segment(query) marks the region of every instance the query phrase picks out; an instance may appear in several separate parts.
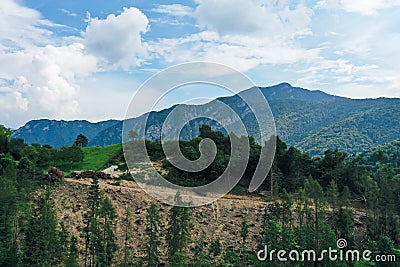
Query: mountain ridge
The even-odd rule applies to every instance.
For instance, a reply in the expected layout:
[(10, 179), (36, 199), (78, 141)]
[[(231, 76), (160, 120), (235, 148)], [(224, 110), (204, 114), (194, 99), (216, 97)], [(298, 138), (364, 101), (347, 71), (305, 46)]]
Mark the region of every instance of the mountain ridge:
[[(319, 90), (310, 90), (298, 87), (294, 87), (287, 83), (282, 83), (273, 86), (265, 87), (259, 87), (269, 104), (275, 120), (278, 135), (287, 143), (312, 154), (320, 154), (327, 149), (339, 149), (351, 153), (359, 152), (369, 147), (399, 139), (400, 125), (399, 121), (400, 99), (396, 98), (354, 99), (339, 96), (331, 95)], [(89, 131), (89, 145), (94, 146), (98, 145), (102, 146), (121, 142), (122, 120), (112, 120), (98, 123), (109, 127), (96, 127)], [(149, 127), (145, 130), (150, 134), (145, 136), (154, 140), (159, 138), (162, 123), (174, 106), (163, 110), (147, 113), (135, 118), (129, 119), (134, 129), (140, 125), (139, 121), (148, 115)], [(253, 117), (244, 115), (246, 109), (239, 95), (218, 98), (209, 103), (218, 100), (223, 102), (234, 109), (250, 127), (254, 127)], [(204, 119), (191, 122), (187, 129), (182, 130), (184, 139), (189, 139), (198, 134), (198, 127), (203, 123), (209, 123)], [(12, 137), (26, 137), (27, 133), (23, 131), (21, 126)], [(76, 126), (71, 131), (69, 141), (78, 134)], [(184, 108), (189, 110), (194, 108), (189, 105)], [(212, 125), (214, 129), (219, 130), (218, 125)], [(241, 92), (241, 94), (253, 89), (251, 88)], [(28, 142), (33, 140), (29, 138)]]

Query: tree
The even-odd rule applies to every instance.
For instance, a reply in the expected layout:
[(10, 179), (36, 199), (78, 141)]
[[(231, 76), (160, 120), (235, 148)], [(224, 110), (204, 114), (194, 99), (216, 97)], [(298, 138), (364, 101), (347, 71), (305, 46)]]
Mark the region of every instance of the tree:
[(4, 125), (0, 125), (0, 154), (3, 153), (8, 153), (9, 147), (9, 141), (11, 137), (12, 133), (12, 130), (8, 128), (7, 129)]
[(146, 240), (147, 245), (146, 250), (146, 262), (149, 267), (153, 266), (157, 266), (159, 262), (159, 256), (160, 252), (158, 247), (159, 247), (161, 243), (160, 238), (160, 217), (158, 209), (156, 205), (153, 202), (147, 210), (146, 223), (146, 227), (145, 231), (147, 242)]
[(113, 261), (116, 249), (115, 230), (116, 213), (111, 201), (102, 194), (98, 182), (98, 178), (95, 176), (92, 181), (89, 191), (88, 198), (88, 210), (84, 215), (84, 223), (85, 225), (83, 229), (82, 236), (85, 242), (84, 261), (84, 266), (111, 266)]
[(136, 138), (138, 137), (138, 132), (135, 130), (130, 130), (128, 134), (130, 139), (133, 141), (137, 139)]
[(98, 254), (96, 255), (97, 261), (98, 266), (111, 266), (114, 259), (115, 253), (117, 248), (116, 245), (116, 238), (114, 232), (115, 232), (116, 224), (115, 224), (117, 216), (115, 209), (109, 199), (104, 197), (102, 200), (99, 212), (99, 230), (100, 234), (97, 240), (97, 248)]
[(59, 152), (58, 153), (58, 159), (65, 163), (69, 164), (72, 169), (73, 164), (79, 162), (83, 161), (84, 157), (84, 154), (81, 148), (77, 146), (73, 146), (71, 147), (67, 146), (63, 146)]
[(47, 188), (43, 195), (39, 197), (34, 205), (33, 213), (28, 220), (28, 224), (27, 231), (25, 235), (25, 245), (23, 261), (24, 265), (29, 266), (55, 266), (59, 264), (59, 260), (61, 256), (59, 248), (61, 244), (60, 244), (58, 228), (58, 221), (56, 216), (54, 204), (51, 199), (51, 191)]
[(69, 248), (68, 255), (65, 260), (63, 264), (67, 267), (79, 267), (78, 259), (79, 255), (78, 241), (76, 237), (74, 236), (72, 236), (69, 241)]
[(88, 144), (88, 139), (85, 135), (81, 134), (79, 134), (76, 139), (73, 145), (81, 148), (86, 147)]
[(38, 152), (36, 147), (32, 146), (25, 146), (23, 153), (24, 156), (26, 157), (35, 164), (36, 164), (37, 161), (39, 156), (39, 152)]
[(35, 175), (35, 165), (26, 157), (22, 157), (19, 162), (18, 166), (17, 167), (17, 174), (18, 186), (20, 187), (25, 186), (32, 183)]
[(123, 218), (122, 225), (124, 233), (124, 242), (123, 255), (124, 253), (123, 262), (123, 266), (129, 266), (128, 263), (129, 262), (131, 261), (130, 252), (129, 240), (130, 240), (132, 234), (131, 231), (132, 226), (131, 221), (131, 212), (127, 207), (125, 210), (125, 217)]
[(98, 216), (100, 208), (101, 197), (101, 193), (97, 177), (94, 177), (90, 186), (87, 200), (88, 204), (88, 209), (84, 216), (84, 226), (82, 234), (85, 243), (84, 256), (84, 266), (94, 266), (94, 258), (96, 254), (96, 242), (100, 231), (98, 225)]
[[(168, 252), (169, 260), (176, 260), (177, 258), (181, 259), (180, 255), (185, 255), (184, 253), (187, 245), (190, 239), (191, 221), (190, 208), (186, 207), (175, 206), (170, 209), (169, 214), (169, 227), (167, 230), (167, 236)], [(182, 205), (182, 200), (179, 192), (178, 191), (175, 197), (175, 201), (178, 205)]]
[(327, 199), (333, 210), (336, 211), (338, 204), (339, 195), (337, 183), (336, 184), (335, 180), (331, 180), (331, 181), (327, 190)]
[(222, 250), (220, 239), (216, 239), (212, 241), (210, 245), (209, 252), (209, 253), (215, 257), (219, 256), (221, 254)]
[(313, 199), (314, 205), (314, 249), (318, 252), (320, 247), (319, 244), (320, 235), (319, 230), (321, 213), (324, 203), (324, 195), (323, 190), (321, 186), (318, 181), (311, 178), (308, 178), (305, 182), (305, 190), (309, 197)]
[[(20, 204), (19, 196), (16, 187), (15, 169), (12, 170), (14, 177), (10, 177), (6, 174), (0, 177), (0, 266), (11, 266), (9, 267), (17, 266), (19, 262), (19, 256), (17, 242), (19, 231), (18, 223), (19, 219), (18, 213)], [(10, 161), (8, 165), (13, 164), (14, 166), (14, 163)]]
[[(191, 261), (191, 266), (202, 267), (207, 267), (216, 266), (215, 262), (212, 261), (210, 257), (206, 252), (204, 244), (204, 240), (201, 236), (196, 242), (193, 251), (193, 258)], [(211, 251), (210, 254), (212, 254)]]
[(246, 240), (248, 236), (248, 231), (249, 233), (247, 219), (248, 218), (244, 217), (242, 222), (241, 229), (241, 233), (240, 233), (242, 240), (244, 246), (246, 244)]
[(23, 154), (24, 154), (24, 150), (27, 145), (25, 144), (23, 139), (18, 138), (14, 138), (12, 139), (11, 139), (8, 145), (9, 147), (9, 152), (13, 157), (16, 160), (20, 160)]

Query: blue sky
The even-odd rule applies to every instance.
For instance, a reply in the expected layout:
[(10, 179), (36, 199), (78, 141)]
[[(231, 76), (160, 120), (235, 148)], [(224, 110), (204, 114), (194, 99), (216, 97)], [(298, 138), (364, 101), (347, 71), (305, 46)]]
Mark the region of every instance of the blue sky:
[[(85, 119), (93, 121), (124, 117), (126, 109), (134, 93), (143, 82), (162, 69), (180, 63), (194, 61), (210, 61), (225, 64), (242, 72), (260, 86), (266, 86), (284, 82), (310, 89), (320, 89), (328, 93), (355, 98), (386, 97), (400, 97), (400, 27), (400, 0), (318, 0), (314, 1), (256, 0), (204, 0), (184, 1), (112, 0), (0, 0), (0, 123), (15, 128), (32, 119), (44, 118), (61, 119)], [(168, 98), (162, 103), (166, 106), (185, 100), (187, 93)], [(204, 89), (203, 97), (211, 98), (221, 95), (221, 90)]]

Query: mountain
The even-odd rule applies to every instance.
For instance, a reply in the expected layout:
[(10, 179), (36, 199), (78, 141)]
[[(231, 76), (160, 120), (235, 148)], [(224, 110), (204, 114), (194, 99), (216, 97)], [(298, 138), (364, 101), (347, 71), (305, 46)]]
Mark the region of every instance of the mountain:
[(61, 121), (44, 119), (34, 120), (30, 121), (15, 131), (12, 136), (14, 138), (20, 138), (24, 139), (26, 143), (33, 143), (48, 144), (56, 147), (60, 147), (64, 145), (72, 145), (74, 142), (78, 134), (82, 134), (88, 137), (89, 140), (105, 129), (109, 128), (118, 122), (117, 120), (110, 120), (96, 123), (92, 123), (85, 120), (66, 121), (62, 120)]
[[(267, 100), (274, 116), (277, 132), (281, 139), (287, 143), (308, 152), (313, 155), (322, 154), (325, 149), (336, 149), (352, 153), (359, 152), (374, 146), (395, 140), (400, 138), (400, 99), (381, 98), (377, 99), (352, 99), (330, 95), (321, 91), (294, 87), (287, 83), (284, 83), (269, 87), (260, 87), (262, 93)], [(147, 138), (155, 140), (159, 138), (163, 121), (176, 106), (157, 112), (150, 112), (146, 129), (141, 128), (145, 115), (135, 118), (129, 119), (129, 128), (145, 133)], [(218, 98), (219, 101), (223, 102), (233, 109), (240, 117), (251, 134), (253, 133), (256, 125), (254, 116), (249, 108), (243, 101), (240, 96), (249, 93), (255, 89), (248, 89), (235, 96)], [(121, 143), (122, 121), (113, 121), (112, 125), (102, 129), (96, 125), (96, 130), (89, 138), (89, 146)], [(199, 118), (189, 123), (182, 131), (180, 135), (182, 139), (191, 139), (197, 135), (199, 126), (205, 123), (209, 124), (216, 130), (222, 130), (221, 126), (205, 118)], [(184, 106), (186, 114), (195, 113), (200, 109), (218, 113), (218, 110), (212, 110), (213, 102), (198, 106)], [(40, 133), (32, 134), (31, 138), (40, 143), (51, 143), (43, 137)], [(76, 131), (73, 131), (72, 136), (76, 136)], [(23, 129), (19, 129), (20, 132), (27, 132)]]
[(331, 101), (339, 99), (344, 99), (343, 97), (335, 96), (326, 93), (319, 90), (309, 90), (298, 87), (294, 87), (287, 83), (283, 83), (269, 87), (260, 87), (262, 92), (268, 101), (276, 100), (281, 99), (292, 99), (308, 101), (322, 102)]
[[(352, 99), (330, 95), (320, 91), (315, 91), (294, 87), (286, 83), (273, 86), (260, 88), (267, 100), (274, 116), (278, 135), (287, 143), (308, 152), (313, 155), (321, 154), (328, 149), (336, 149), (352, 153), (359, 152), (374, 146), (400, 138), (400, 99), (381, 98), (377, 99)], [(100, 145), (118, 143), (121, 139), (122, 121), (101, 132), (91, 140), (91, 145)], [(159, 138), (162, 121), (174, 107), (158, 112), (151, 112), (148, 120), (150, 127), (146, 129), (148, 138), (155, 139)], [(236, 96), (218, 98), (237, 112), (250, 128), (253, 122), (251, 118), (245, 118), (246, 107), (240, 97)], [(198, 134), (198, 126), (205, 122), (205, 120), (195, 120), (191, 125), (190, 135), (183, 135), (183, 139), (189, 139)], [(131, 127), (139, 130), (140, 124), (134, 122), (144, 118), (142, 117), (131, 119)], [(219, 129), (218, 125), (213, 125), (213, 129)]]

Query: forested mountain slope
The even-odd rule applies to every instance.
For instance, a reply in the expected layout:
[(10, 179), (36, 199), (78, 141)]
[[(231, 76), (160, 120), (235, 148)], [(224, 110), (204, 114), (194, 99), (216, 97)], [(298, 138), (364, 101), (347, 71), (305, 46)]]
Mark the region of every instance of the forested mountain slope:
[[(352, 99), (330, 95), (319, 90), (309, 90), (292, 86), (286, 83), (282, 83), (271, 87), (261, 87), (261, 91), (268, 101), (275, 120), (277, 134), (286, 142), (314, 155), (321, 154), (327, 149), (337, 149), (350, 153), (359, 152), (374, 146), (395, 140), (400, 138), (400, 99), (381, 98), (377, 99)], [(57, 122), (45, 120), (31, 122), (16, 131), (13, 137), (22, 137), (28, 142), (36, 142), (59, 146), (64, 143), (70, 144), (82, 128), (86, 130), (90, 146), (115, 144), (121, 142), (122, 121), (110, 121), (96, 124), (86, 123), (78, 127), (62, 127), (66, 122)], [(231, 107), (238, 114), (252, 135), (256, 125), (254, 118), (239, 96), (235, 95), (218, 99)], [(146, 130), (146, 138), (154, 140), (159, 139), (162, 123), (174, 107), (150, 113)], [(180, 138), (188, 140), (198, 135), (198, 129), (201, 124), (209, 124), (216, 130), (222, 130), (220, 126), (207, 119), (196, 119), (184, 128)], [(140, 125), (145, 115), (130, 119), (131, 126), (139, 131), (143, 130)], [(51, 131), (50, 126), (57, 123), (62, 124), (54, 129), (63, 129), (60, 131)], [(32, 131), (33, 128), (43, 129), (50, 127), (44, 135), (42, 131), (38, 132)], [(194, 106), (185, 106), (187, 113), (193, 112)], [(203, 104), (205, 110), (211, 104)], [(243, 93), (253, 90), (249, 89)]]

